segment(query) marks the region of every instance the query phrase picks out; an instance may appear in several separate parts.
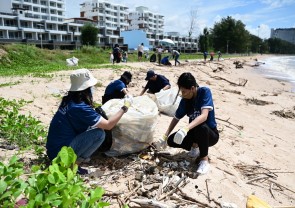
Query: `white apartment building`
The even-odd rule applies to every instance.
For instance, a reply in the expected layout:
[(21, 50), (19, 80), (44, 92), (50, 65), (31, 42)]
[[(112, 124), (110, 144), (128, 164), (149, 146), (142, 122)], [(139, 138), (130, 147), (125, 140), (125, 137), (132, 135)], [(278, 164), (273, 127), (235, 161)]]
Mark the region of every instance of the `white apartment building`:
[(151, 48), (155, 47), (159, 45), (159, 40), (169, 38), (173, 40), (177, 49), (192, 48), (196, 48), (197, 43), (195, 39), (180, 36), (176, 33), (164, 34), (163, 28), (164, 24), (164, 16), (149, 11), (147, 7), (136, 7), (136, 11), (129, 13), (128, 7), (117, 4), (113, 4), (103, 0), (94, 0), (86, 1), (80, 5), (80, 17), (74, 18), (66, 19), (65, 14), (65, 0), (0, 0), (0, 43), (13, 43), (17, 42), (30, 43), (43, 47), (54, 49), (58, 47), (69, 48), (76, 48), (80, 46), (81, 27), (87, 22), (91, 23), (95, 26), (99, 28), (98, 44), (102, 46), (111, 46), (117, 43), (123, 46), (124, 42), (123, 37), (121, 37), (121, 31), (134, 30), (142, 30), (146, 33), (146, 37)]
[(112, 45), (116, 43), (122, 44), (123, 40), (120, 36), (120, 31), (128, 30), (127, 29), (129, 25), (127, 20), (128, 14), (128, 7), (121, 5), (117, 4), (113, 4), (106, 1), (97, 0), (87, 1), (81, 4), (80, 11), (80, 17), (84, 17), (90, 19), (98, 23), (98, 28), (100, 28), (99, 40), (98, 40), (100, 44)]
[(277, 29), (271, 29), (271, 38), (276, 38), (284, 40), (289, 42), (295, 45), (295, 28), (286, 28), (284, 29), (281, 28)]
[(172, 40), (175, 44), (175, 49), (184, 51), (185, 48), (196, 49), (197, 47), (197, 38), (192, 38), (184, 37), (180, 36), (178, 32), (172, 32), (164, 33), (164, 16), (150, 11), (147, 7), (141, 6), (140, 7), (136, 7), (134, 12), (130, 12), (128, 16), (128, 20), (129, 24), (128, 30), (143, 30), (146, 34), (150, 46), (156, 47), (160, 44), (159, 40), (165, 39), (167, 38)]
[(128, 16), (129, 25), (128, 28), (130, 30), (139, 30), (137, 29), (143, 30), (148, 34), (163, 35), (164, 31), (163, 29), (164, 23), (164, 16), (153, 12), (149, 11), (147, 7), (141, 6), (140, 7), (136, 7), (135, 12), (130, 12)]
[(72, 41), (79, 40), (80, 32), (80, 27), (84, 24), (71, 21), (65, 21), (65, 0), (0, 0), (0, 40), (5, 42), (18, 42), (22, 41), (35, 43), (43, 45), (50, 44), (52, 45), (56, 41), (60, 45), (70, 44)]

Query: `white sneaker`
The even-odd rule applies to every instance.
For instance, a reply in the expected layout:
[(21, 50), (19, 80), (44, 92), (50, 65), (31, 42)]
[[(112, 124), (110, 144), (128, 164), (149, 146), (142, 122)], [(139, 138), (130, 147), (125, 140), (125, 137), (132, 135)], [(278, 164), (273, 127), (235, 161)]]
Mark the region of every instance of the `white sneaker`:
[(208, 161), (206, 160), (201, 160), (198, 167), (197, 172), (197, 173), (201, 174), (199, 175), (205, 174), (209, 171), (210, 167), (210, 165)]
[(199, 157), (200, 153), (199, 148), (194, 148), (193, 146), (189, 152), (188, 151), (188, 156), (192, 158), (196, 158)]

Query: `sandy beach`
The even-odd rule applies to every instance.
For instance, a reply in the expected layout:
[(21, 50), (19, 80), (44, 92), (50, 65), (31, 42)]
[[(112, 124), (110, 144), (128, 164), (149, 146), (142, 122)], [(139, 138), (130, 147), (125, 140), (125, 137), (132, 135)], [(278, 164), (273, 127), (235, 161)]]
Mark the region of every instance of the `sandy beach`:
[[(96, 88), (94, 99), (96, 103), (100, 103), (105, 88), (111, 80), (118, 79), (125, 69), (131, 71), (134, 77), (128, 89), (132, 95), (138, 96), (146, 82), (144, 79), (148, 70), (153, 68), (156, 73), (164, 75), (169, 79), (171, 84), (175, 87), (179, 75), (184, 72), (191, 72), (196, 78), (199, 86), (207, 86), (212, 90), (218, 127), (220, 134), (220, 140), (215, 146), (209, 149), (211, 168), (208, 174), (194, 178), (189, 178), (189, 182), (182, 190), (189, 196), (211, 207), (218, 207), (217, 204), (226, 202), (233, 203), (239, 207), (245, 207), (248, 195), (254, 194), (269, 204), (274, 207), (295, 206), (295, 146), (294, 138), (295, 132), (295, 93), (291, 93), (291, 85), (286, 82), (265, 78), (257, 73), (253, 73), (255, 61), (261, 57), (240, 57), (205, 63), (200, 60), (180, 60), (182, 65), (169, 67), (147, 62), (141, 63), (119, 63), (125, 67), (121, 70), (103, 69), (91, 69), (92, 73), (99, 81), (100, 85)], [(63, 95), (69, 88), (70, 84), (69, 75), (72, 71), (61, 71), (54, 74), (52, 78), (20, 77), (0, 77), (0, 83), (6, 83), (20, 81), (19, 84), (0, 88), (0, 96), (9, 99), (24, 99), (28, 101), (34, 101), (23, 108), (23, 113), (29, 114), (42, 121), (47, 127), (58, 106), (61, 98), (55, 95)], [(124, 167), (116, 170), (123, 172), (114, 179), (102, 181), (97, 175), (89, 179), (90, 183), (102, 185), (108, 192), (122, 192), (126, 194), (130, 192), (126, 181), (134, 180), (135, 172), (124, 173)], [(163, 114), (159, 114), (154, 135), (155, 141), (163, 135), (169, 124), (171, 118)], [(93, 160), (89, 166), (94, 172), (103, 171), (107, 173), (102, 161)], [(7, 157), (12, 153), (0, 148), (0, 157)], [(175, 130), (185, 125), (189, 119), (183, 118)], [(244, 68), (236, 68), (235, 61), (241, 62)], [(125, 159), (115, 158), (116, 163), (122, 163)], [(184, 201), (183, 207), (190, 203)], [(190, 168), (194, 168), (195, 164), (191, 163)], [(136, 207), (132, 202), (129, 207)], [(114, 204), (110, 207), (120, 207)], [(172, 199), (168, 199), (172, 202), (177, 203)]]

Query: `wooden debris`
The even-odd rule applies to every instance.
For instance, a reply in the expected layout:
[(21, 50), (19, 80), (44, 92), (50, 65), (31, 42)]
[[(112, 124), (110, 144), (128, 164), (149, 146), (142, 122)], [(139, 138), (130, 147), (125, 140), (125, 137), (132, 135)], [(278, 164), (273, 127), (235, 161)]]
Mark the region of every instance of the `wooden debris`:
[(209, 190), (208, 185), (208, 179), (205, 180), (206, 185), (207, 195), (208, 201), (211, 202)]
[(161, 208), (174, 208), (178, 207), (177, 205), (173, 204), (168, 205), (165, 203), (160, 202), (153, 199), (141, 198), (143, 199), (136, 199), (132, 198), (131, 200), (130, 198), (130, 201), (140, 205), (140, 206), (144, 207), (148, 208), (146, 207)]

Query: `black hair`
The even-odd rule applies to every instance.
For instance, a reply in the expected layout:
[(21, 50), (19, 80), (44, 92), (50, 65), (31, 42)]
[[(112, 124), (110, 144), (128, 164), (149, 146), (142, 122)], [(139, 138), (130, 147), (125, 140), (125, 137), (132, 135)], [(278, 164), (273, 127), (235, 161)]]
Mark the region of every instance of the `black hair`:
[(191, 89), (192, 86), (197, 87), (195, 88), (199, 87), (199, 86), (196, 81), (195, 77), (189, 72), (185, 72), (187, 73), (182, 73), (178, 79), (177, 84), (179, 88), (182, 87), (186, 89)]
[(120, 80), (126, 85), (127, 85), (131, 82), (132, 76), (132, 74), (128, 71), (126, 71), (121, 75)]
[(86, 89), (81, 91), (69, 91), (67, 95), (63, 97), (61, 102), (60, 107), (64, 107), (71, 101), (72, 101), (77, 104), (84, 102), (92, 107), (94, 107), (93, 102), (93, 97), (91, 91), (91, 87), (90, 87)]

